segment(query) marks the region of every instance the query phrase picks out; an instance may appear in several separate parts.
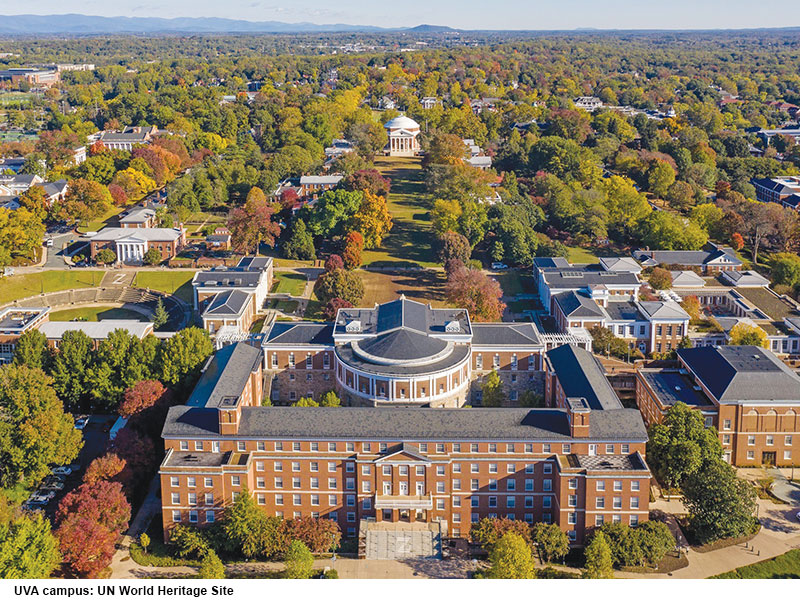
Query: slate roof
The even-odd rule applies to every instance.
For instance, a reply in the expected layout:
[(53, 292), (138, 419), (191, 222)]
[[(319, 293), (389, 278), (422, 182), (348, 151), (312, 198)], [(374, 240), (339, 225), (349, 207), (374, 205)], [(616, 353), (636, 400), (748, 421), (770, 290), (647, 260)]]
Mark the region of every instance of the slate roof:
[[(312, 408), (296, 407), (243, 407), (238, 438), (289, 439), (410, 441), (467, 440), (571, 441), (567, 413), (561, 409), (488, 408), (456, 409), (438, 408), (434, 409), (389, 407)], [(646, 441), (647, 434), (638, 409), (618, 409), (592, 412), (588, 437), (580, 440), (621, 440)], [(184, 406), (171, 407), (162, 432), (163, 437), (191, 437), (218, 433), (218, 419), (214, 410)]]
[[(590, 408), (595, 411), (618, 409), (622, 408), (622, 404), (609, 383), (600, 364), (592, 354), (582, 348), (567, 344), (549, 350), (546, 354), (550, 365), (558, 378), (560, 384), (567, 398), (584, 398), (588, 403)], [(596, 413), (593, 413), (590, 422), (595, 418)]]
[(721, 274), (722, 279), (727, 281), (736, 286), (752, 286), (761, 287), (769, 285), (769, 280), (755, 271), (749, 270), (747, 271), (726, 271)]
[(570, 266), (569, 262), (564, 257), (538, 257), (533, 259), (533, 264), (535, 268), (569, 268)]
[(631, 301), (616, 301), (612, 302), (609, 302), (607, 306), (602, 308), (607, 314), (609, 319), (613, 321), (640, 321), (646, 319), (639, 310), (635, 302)]
[(668, 407), (680, 402), (695, 407), (712, 406), (711, 402), (702, 391), (694, 390), (695, 384), (688, 376), (675, 369), (643, 369), (638, 372), (656, 394), (660, 402)]
[(771, 352), (756, 346), (733, 346), (728, 345), (681, 349), (677, 350), (678, 358), (714, 396), (721, 403), (743, 403), (755, 401), (800, 401), (800, 378)]
[(603, 257), (599, 259), (599, 263), (606, 271), (615, 272), (628, 272), (639, 273), (642, 271), (642, 267), (633, 259), (629, 257)]
[(446, 324), (453, 321), (459, 322), (460, 334), (470, 334), (470, 329), (468, 315), (464, 309), (433, 309), (429, 305), (420, 303), (401, 296), (396, 300), (378, 305), (374, 308), (361, 308), (339, 309), (335, 323), (335, 333), (345, 335), (350, 332), (345, 331), (346, 325), (352, 321), (360, 321), (361, 327), (359, 334), (381, 334), (400, 327), (428, 334), (433, 333), (444, 334)]
[(433, 356), (445, 350), (448, 345), (447, 341), (403, 328), (401, 328), (379, 336), (358, 342), (359, 347), (370, 355), (391, 360), (415, 360)]
[[(412, 364), (401, 362), (397, 364), (381, 364), (364, 359), (354, 350), (350, 344), (335, 346), (335, 352), (341, 361), (358, 369), (373, 374), (398, 376), (434, 373), (453, 367), (466, 360), (470, 354), (470, 347), (464, 344), (454, 345), (451, 352), (445, 354), (442, 358), (421, 364), (413, 362), (413, 358), (409, 357), (405, 359)], [(403, 352), (412, 352), (408, 348), (404, 348)], [(424, 353), (423, 358), (431, 355)], [(392, 359), (388, 356), (383, 358)]]
[(580, 289), (592, 285), (633, 286), (641, 283), (636, 273), (622, 272), (612, 272), (599, 269), (594, 265), (588, 266), (580, 266), (574, 265), (568, 268), (544, 269), (540, 275), (550, 289)]
[(143, 241), (173, 241), (179, 239), (182, 234), (182, 230), (171, 228), (134, 228), (106, 227), (89, 239), (92, 241), (116, 241), (125, 238), (135, 239)]
[(45, 193), (48, 197), (56, 196), (62, 194), (67, 189), (68, 185), (68, 181), (65, 179), (60, 179), (53, 182), (47, 182), (40, 184)]
[(490, 346), (494, 345), (515, 346), (529, 346), (542, 344), (537, 328), (533, 323), (476, 323), (472, 325), (472, 346)]
[[(740, 265), (743, 263), (731, 252), (726, 252), (725, 249), (718, 248), (710, 250), (698, 250), (694, 251), (686, 250), (657, 250), (653, 251), (649, 250), (638, 250), (633, 253), (634, 258), (642, 264), (646, 266), (654, 266), (660, 264), (672, 264), (694, 266), (703, 266), (714, 263), (719, 263), (729, 265)], [(724, 257), (728, 259), (725, 261), (720, 261)]]
[(689, 315), (677, 302), (671, 301), (643, 301), (639, 302), (640, 309), (651, 319), (680, 319), (689, 320)]
[(243, 313), (250, 302), (252, 298), (251, 294), (239, 289), (234, 289), (230, 290), (226, 290), (216, 295), (203, 314), (203, 318), (218, 317), (237, 317)]
[(261, 350), (243, 342), (228, 345), (217, 351), (206, 365), (199, 380), (187, 402), (188, 407), (216, 408), (222, 406), (225, 399), (240, 397), (250, 377), (251, 373), (257, 369), (262, 357)]
[(552, 297), (566, 317), (592, 317), (605, 318), (606, 315), (601, 307), (594, 301), (583, 294), (573, 291), (557, 293)]
[(300, 185), (336, 185), (343, 179), (343, 175), (328, 175), (326, 176), (300, 176)]
[(104, 320), (95, 322), (81, 321), (50, 321), (42, 324), (39, 329), (49, 339), (61, 339), (67, 331), (82, 331), (92, 339), (97, 340), (106, 339), (110, 333), (118, 329), (124, 330), (140, 339), (153, 332), (153, 323), (141, 321), (132, 320)]
[(318, 345), (333, 346), (333, 323), (297, 322), (275, 321), (268, 331), (263, 343), (264, 347), (270, 344), (281, 345), (285, 344), (298, 345)]
[(209, 271), (198, 271), (195, 275), (193, 281), (193, 285), (200, 286), (210, 286), (250, 287), (254, 288), (258, 286), (261, 280), (261, 272), (230, 269), (214, 269)]
[[(672, 280), (672, 287), (701, 287), (705, 286), (705, 280), (699, 275), (693, 271), (689, 270), (674, 270), (670, 272)], [(736, 271), (729, 271), (732, 273), (739, 273)]]
[(119, 223), (144, 223), (155, 217), (155, 210), (147, 208), (137, 208), (132, 210), (125, 216), (119, 219)]

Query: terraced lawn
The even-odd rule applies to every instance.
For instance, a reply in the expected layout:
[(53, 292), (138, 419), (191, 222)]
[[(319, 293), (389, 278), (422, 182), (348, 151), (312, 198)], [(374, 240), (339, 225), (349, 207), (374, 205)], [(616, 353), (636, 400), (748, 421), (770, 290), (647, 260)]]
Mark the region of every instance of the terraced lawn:
[(0, 305), (19, 299), (44, 293), (80, 288), (95, 287), (99, 285), (105, 273), (95, 270), (51, 270), (11, 276), (0, 279)]
[(401, 266), (416, 265), (427, 267), (438, 266), (431, 244), (434, 236), (429, 214), (430, 209), (424, 185), (424, 174), (421, 167), (421, 159), (414, 157), (377, 157), (374, 162), (377, 169), (391, 180), (391, 191), (387, 200), (389, 210), (394, 222), (393, 228), (384, 239), (381, 248), (365, 251), (362, 256), (363, 265), (382, 265)]
[(290, 272), (275, 272), (272, 293), (279, 294), (287, 294), (300, 298), (303, 294), (307, 280), (306, 276), (302, 273)]
[(76, 320), (97, 321), (117, 319), (147, 321), (143, 315), (137, 312), (123, 308), (110, 306), (92, 306), (51, 312), (49, 317), (51, 321), (71, 321)]
[(193, 296), (191, 281), (196, 271), (174, 270), (165, 270), (163, 271), (141, 271), (137, 272), (133, 282), (134, 287), (146, 288), (163, 292), (175, 295), (189, 304), (192, 304)]
[(371, 307), (376, 303), (381, 303), (394, 300), (403, 294), (410, 299), (431, 304), (438, 307), (445, 305), (444, 289), (445, 277), (442, 271), (427, 270), (392, 272), (362, 271), (358, 272), (363, 282), (365, 291), (361, 306)]

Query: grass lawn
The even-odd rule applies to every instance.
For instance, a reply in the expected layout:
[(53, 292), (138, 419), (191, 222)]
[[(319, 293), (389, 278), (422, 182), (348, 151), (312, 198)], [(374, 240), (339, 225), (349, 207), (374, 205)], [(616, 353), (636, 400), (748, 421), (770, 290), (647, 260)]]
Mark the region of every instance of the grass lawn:
[(376, 272), (363, 270), (358, 272), (363, 282), (365, 291), (361, 306), (370, 307), (377, 303), (381, 303), (397, 299), (402, 294), (410, 299), (431, 304), (435, 306), (442, 306), (446, 305), (444, 293), (445, 276), (443, 272), (429, 270), (402, 272)]
[(107, 221), (124, 211), (127, 207), (118, 207), (113, 207), (98, 219), (86, 222), (82, 221), (77, 228), (78, 233), (85, 233), (89, 231), (94, 231), (96, 232), (103, 228), (107, 223)]
[(15, 91), (0, 94), (0, 105), (6, 105), (19, 103), (23, 102), (27, 103), (34, 99), (34, 94)]
[(568, 247), (569, 252), (568, 261), (573, 264), (578, 264), (593, 263), (597, 262), (598, 258), (591, 250), (579, 247)]
[(93, 270), (50, 270), (39, 272), (11, 276), (0, 279), (0, 304), (4, 304), (15, 300), (45, 293), (80, 288), (95, 287), (99, 285), (103, 277), (104, 272)]
[(133, 284), (135, 287), (146, 288), (173, 294), (191, 305), (193, 298), (191, 282), (195, 272), (191, 271), (163, 270), (165, 271), (140, 271), (136, 274)]
[(96, 321), (118, 319), (148, 321), (143, 315), (134, 311), (123, 308), (108, 306), (94, 306), (92, 307), (87, 307), (63, 310), (50, 313), (49, 317), (51, 321), (70, 321), (77, 320)]
[(506, 271), (506, 272), (490, 275), (499, 282), (505, 296), (515, 296), (526, 293), (535, 293), (532, 276), (516, 271)]
[(275, 272), (272, 293), (281, 294), (288, 294), (297, 297), (301, 297), (304, 292), (307, 279), (305, 275), (301, 273), (289, 272)]
[(712, 578), (719, 579), (796, 579), (800, 578), (800, 549), (793, 549), (786, 553), (777, 557), (746, 566), (718, 575)]
[(381, 174), (391, 179), (391, 191), (387, 199), (388, 207), (394, 223), (392, 229), (383, 241), (382, 247), (363, 252), (362, 261), (364, 265), (387, 263), (406, 263), (429, 267), (438, 266), (431, 245), (434, 235), (429, 215), (430, 209), (424, 186), (424, 175), (419, 158), (403, 157), (377, 157), (374, 162)]

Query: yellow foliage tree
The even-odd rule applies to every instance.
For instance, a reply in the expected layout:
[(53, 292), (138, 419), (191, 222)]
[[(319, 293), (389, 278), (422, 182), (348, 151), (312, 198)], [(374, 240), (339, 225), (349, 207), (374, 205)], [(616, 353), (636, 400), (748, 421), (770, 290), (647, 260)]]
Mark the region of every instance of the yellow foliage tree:
[(353, 229), (361, 233), (364, 239), (364, 248), (374, 248), (380, 246), (383, 238), (392, 228), (393, 222), (384, 197), (366, 191), (360, 206), (353, 218)]
[(759, 346), (763, 348), (768, 348), (768, 341), (766, 332), (758, 326), (753, 326), (740, 322), (731, 329), (729, 336), (729, 345), (746, 345)]

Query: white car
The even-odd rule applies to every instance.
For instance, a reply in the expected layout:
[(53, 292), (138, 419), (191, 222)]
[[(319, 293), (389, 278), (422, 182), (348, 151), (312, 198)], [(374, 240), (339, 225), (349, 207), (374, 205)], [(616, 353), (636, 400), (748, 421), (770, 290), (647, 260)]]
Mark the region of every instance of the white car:
[(59, 476), (69, 476), (73, 471), (71, 467), (67, 466), (59, 466), (61, 467), (56, 467), (51, 470), (51, 474)]
[(52, 238), (48, 238), (50, 239), (47, 239), (45, 245), (48, 247), (53, 247), (54, 245), (54, 241)]
[(82, 416), (78, 418), (77, 418), (75, 422), (75, 428), (81, 430), (85, 428), (89, 421), (89, 417), (87, 416)]
[(40, 492), (34, 493), (29, 499), (29, 503), (39, 503), (46, 504), (55, 497), (55, 492), (50, 491), (46, 493)]
[(42, 485), (40, 489), (50, 492), (51, 491), (59, 491), (64, 489), (64, 483), (58, 481), (54, 481), (49, 483)]
[(495, 262), (491, 264), (491, 268), (494, 270), (503, 270), (508, 269), (508, 265), (505, 264), (500, 262)]

